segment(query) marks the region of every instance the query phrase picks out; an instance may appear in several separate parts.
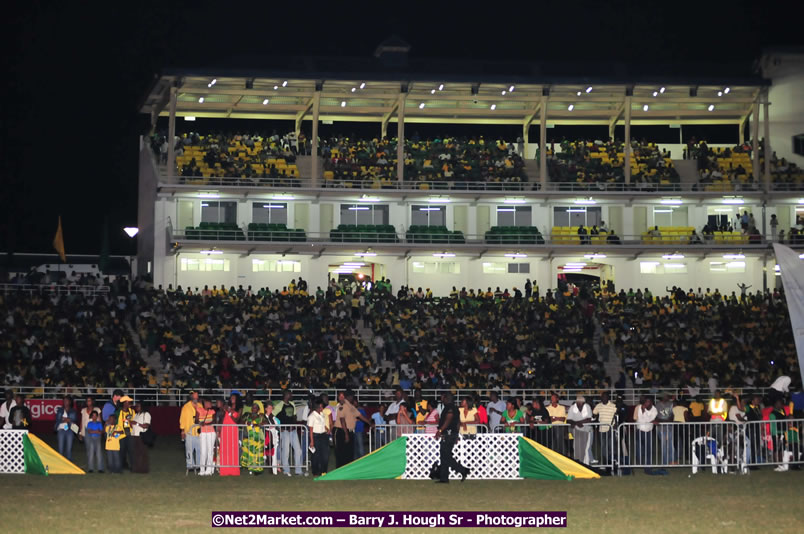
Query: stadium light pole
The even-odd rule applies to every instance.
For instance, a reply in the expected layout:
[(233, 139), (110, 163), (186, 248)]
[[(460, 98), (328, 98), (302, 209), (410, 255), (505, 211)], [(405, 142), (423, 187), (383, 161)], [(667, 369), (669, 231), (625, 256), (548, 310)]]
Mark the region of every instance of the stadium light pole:
[(752, 141), (753, 175), (754, 183), (759, 183), (760, 169), (758, 141), (759, 129), (759, 95), (753, 104), (752, 119)]
[(769, 126), (770, 122), (769, 117), (769, 109), (770, 103), (767, 89), (763, 91), (764, 125), (764, 151), (765, 155), (764, 166), (764, 178), (766, 189), (766, 191), (770, 192), (770, 156), (772, 153), (770, 143), (770, 133)]

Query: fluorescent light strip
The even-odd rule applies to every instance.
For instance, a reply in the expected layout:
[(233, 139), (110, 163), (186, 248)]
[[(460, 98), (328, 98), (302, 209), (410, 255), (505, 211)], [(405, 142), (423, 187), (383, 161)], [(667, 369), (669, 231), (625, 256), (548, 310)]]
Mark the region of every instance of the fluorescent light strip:
[(264, 204), (263, 207), (263, 208), (272, 209), (281, 209), (285, 208), (285, 206), (279, 205), (268, 204)]
[(433, 256), (434, 257), (444, 258), (447, 257), (455, 257), (455, 254), (453, 253), (434, 253)]
[(678, 199), (664, 199), (660, 200), (660, 203), (664, 205), (680, 205), (682, 204), (682, 200)]
[(527, 203), (525, 199), (512, 198), (508, 198), (503, 200), (504, 204), (522, 204)]
[(527, 255), (522, 253), (508, 253), (504, 255), (505, 257), (516, 258), (527, 258)]
[(223, 252), (219, 250), (201, 250), (200, 253), (205, 254), (223, 254)]
[(360, 210), (361, 211), (365, 210), (369, 210), (372, 208), (365, 206), (353, 206), (348, 208), (349, 210), (356, 211)]

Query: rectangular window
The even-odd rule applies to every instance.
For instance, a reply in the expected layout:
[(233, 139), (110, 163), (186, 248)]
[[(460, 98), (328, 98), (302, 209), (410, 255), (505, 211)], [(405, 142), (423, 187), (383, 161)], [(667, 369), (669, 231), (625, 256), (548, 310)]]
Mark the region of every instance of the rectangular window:
[(432, 226), (446, 226), (446, 206), (417, 205), (413, 205), (411, 215), (411, 225)]
[(341, 224), (354, 225), (387, 225), (389, 220), (389, 205), (355, 204), (341, 204), (340, 211), (340, 217)]
[(210, 258), (199, 259), (191, 258), (181, 258), (180, 269), (182, 271), (191, 271), (208, 272), (217, 271), (230, 272), (230, 260), (226, 259)]
[(640, 274), (687, 274), (687, 263), (671, 262), (645, 261), (640, 263)]
[(460, 274), (460, 264), (455, 262), (413, 262), (412, 263), (412, 273), (431, 274)]
[(213, 223), (237, 223), (237, 202), (229, 201), (201, 201), (201, 221)]
[(688, 220), (687, 207), (683, 206), (662, 206), (660, 207), (654, 207), (654, 225), (661, 227), (675, 226), (678, 227), (686, 227), (688, 224)]
[(600, 225), (602, 217), (602, 208), (598, 207), (578, 206), (570, 206), (568, 207), (554, 207), (554, 211), (553, 226), (560, 227), (577, 227), (581, 225), (588, 227)]
[(287, 224), (288, 220), (288, 204), (270, 201), (252, 202), (252, 222), (266, 224)]
[(301, 262), (292, 260), (268, 260), (252, 259), (252, 272), (276, 272), (297, 273), (301, 273)]
[(709, 263), (709, 269), (711, 273), (730, 274), (738, 274), (745, 273), (746, 263), (743, 261), (713, 261)]
[(530, 263), (508, 263), (508, 274), (529, 274), (530, 270)]
[(528, 227), (532, 226), (532, 210), (531, 206), (497, 206), (497, 226), (519, 226)]
[(503, 263), (498, 263), (484, 262), (482, 266), (484, 274), (504, 274), (508, 271), (507, 264)]

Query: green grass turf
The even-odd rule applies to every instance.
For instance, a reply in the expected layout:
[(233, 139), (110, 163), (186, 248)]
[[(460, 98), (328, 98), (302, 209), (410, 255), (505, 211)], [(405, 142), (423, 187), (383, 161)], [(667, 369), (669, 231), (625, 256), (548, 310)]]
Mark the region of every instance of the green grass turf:
[[(311, 478), (275, 476), (267, 473), (257, 477), (209, 477), (185, 476), (183, 450), (178, 438), (160, 437), (156, 449), (151, 451), (151, 474), (90, 474), (83, 476), (2, 475), (0, 481), (3, 495), (0, 530), (10, 533), (25, 532), (136, 532), (163, 533), (208, 531), (213, 510), (276, 511), (348, 510), (445, 511), (476, 510), (503, 511), (568, 511), (569, 532), (641, 533), (762, 533), (801, 532), (804, 516), (804, 470), (777, 474), (768, 467), (747, 476), (701, 473), (688, 479), (689, 469), (676, 469), (668, 476), (647, 476), (639, 472), (633, 476), (571, 481), (470, 481), (440, 486), (428, 481), (381, 480), (377, 481), (314, 482)], [(320, 529), (298, 529), (305, 532), (372, 532), (372, 528)], [(76, 442), (74, 456), (80, 466), (86, 465), (84, 447)], [(425, 529), (386, 529), (382, 532), (413, 532)], [(443, 527), (436, 532), (458, 532)]]

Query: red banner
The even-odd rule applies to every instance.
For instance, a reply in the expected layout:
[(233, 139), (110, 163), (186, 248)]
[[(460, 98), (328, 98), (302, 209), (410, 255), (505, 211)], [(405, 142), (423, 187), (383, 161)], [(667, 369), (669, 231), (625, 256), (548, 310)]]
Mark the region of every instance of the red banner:
[(63, 405), (63, 400), (57, 399), (50, 399), (46, 400), (38, 399), (30, 399), (25, 401), (31, 413), (31, 417), (33, 421), (55, 421), (56, 410)]

